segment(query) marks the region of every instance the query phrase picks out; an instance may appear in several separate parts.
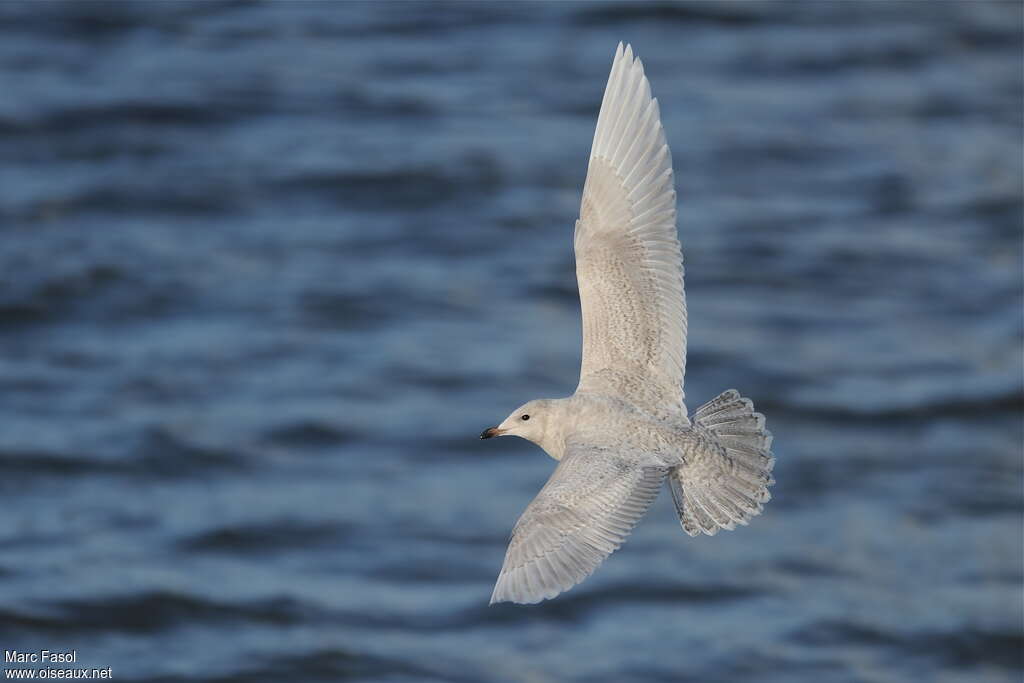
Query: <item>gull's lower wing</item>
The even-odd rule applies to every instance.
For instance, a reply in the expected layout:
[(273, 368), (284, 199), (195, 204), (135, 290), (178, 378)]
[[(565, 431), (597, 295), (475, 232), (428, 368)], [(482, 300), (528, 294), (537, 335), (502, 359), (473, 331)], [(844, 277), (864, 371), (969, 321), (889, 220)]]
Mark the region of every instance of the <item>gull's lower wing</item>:
[(650, 408), (679, 410), (685, 416), (683, 385), (687, 321), (681, 252), (676, 229), (676, 203), (671, 158), (661, 123), (657, 99), (652, 99), (641, 61), (619, 43), (599, 114), (574, 243), (583, 322), (583, 349), (579, 391), (613, 391)]
[(513, 531), (502, 569), (491, 597), (491, 605), (498, 602), (533, 603), (553, 597), (582, 581), (611, 553), (619, 547), (655, 499), (668, 470), (658, 466), (643, 466), (641, 454), (631, 454), (621, 449), (614, 451), (583, 442), (569, 442), (565, 455), (546, 484), (520, 517)]

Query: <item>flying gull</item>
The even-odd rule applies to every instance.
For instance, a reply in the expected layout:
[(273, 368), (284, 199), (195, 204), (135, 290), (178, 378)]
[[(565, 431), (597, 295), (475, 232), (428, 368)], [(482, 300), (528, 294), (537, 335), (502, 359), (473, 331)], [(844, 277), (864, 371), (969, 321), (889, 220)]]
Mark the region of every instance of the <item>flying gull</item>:
[(622, 544), (667, 480), (683, 530), (693, 537), (747, 524), (770, 498), (774, 460), (764, 416), (734, 390), (727, 390), (688, 416), (683, 393), (687, 323), (681, 251), (676, 228), (676, 198), (670, 152), (642, 62), (620, 43), (616, 52), (598, 118), (574, 241), (583, 330), (582, 363), (578, 388), (569, 398), (533, 400), (516, 409), (500, 425), (484, 430), (481, 439), (513, 434), (537, 444), (558, 462), (553, 474), (516, 523), (490, 602), (536, 603), (553, 597), (579, 583)]

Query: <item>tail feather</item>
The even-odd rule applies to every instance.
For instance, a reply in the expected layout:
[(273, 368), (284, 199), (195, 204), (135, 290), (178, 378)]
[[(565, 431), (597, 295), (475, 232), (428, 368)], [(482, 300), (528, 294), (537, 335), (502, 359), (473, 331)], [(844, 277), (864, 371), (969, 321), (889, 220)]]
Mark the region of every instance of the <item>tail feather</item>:
[(691, 536), (695, 536), (702, 532), (713, 535), (717, 532), (719, 528), (702, 506), (697, 495), (685, 497), (680, 478), (673, 472), (669, 478), (670, 489), (681, 524), (685, 532)]
[(671, 491), (683, 530), (692, 536), (702, 532), (712, 536), (720, 529), (733, 529), (737, 525), (745, 525), (763, 509), (763, 504), (772, 498), (767, 488), (775, 483), (771, 473), (775, 460), (770, 451), (773, 436), (765, 427), (765, 416), (754, 411), (752, 402), (734, 390), (728, 390), (697, 409), (693, 417), (693, 427), (714, 445), (693, 462), (676, 467), (669, 478)]
[(720, 502), (716, 497), (709, 495), (710, 491), (702, 490), (694, 496), (705, 511), (710, 517), (713, 523), (719, 528), (730, 530), (735, 527), (725, 512), (720, 507)]

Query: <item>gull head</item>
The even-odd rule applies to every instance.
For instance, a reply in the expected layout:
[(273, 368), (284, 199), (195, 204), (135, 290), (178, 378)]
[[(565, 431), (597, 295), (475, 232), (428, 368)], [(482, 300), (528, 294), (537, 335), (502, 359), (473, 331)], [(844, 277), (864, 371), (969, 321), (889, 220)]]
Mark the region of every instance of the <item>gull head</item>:
[(485, 429), (480, 435), (481, 439), (510, 435), (520, 437), (530, 441), (548, 450), (547, 445), (551, 438), (554, 421), (553, 416), (556, 400), (539, 399), (528, 402), (516, 409), (499, 425)]

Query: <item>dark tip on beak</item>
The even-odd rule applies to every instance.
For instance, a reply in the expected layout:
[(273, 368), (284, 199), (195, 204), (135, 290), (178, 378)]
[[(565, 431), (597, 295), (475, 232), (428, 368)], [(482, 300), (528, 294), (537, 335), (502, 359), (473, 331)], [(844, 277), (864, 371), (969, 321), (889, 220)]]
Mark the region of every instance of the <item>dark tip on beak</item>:
[(489, 427), (482, 432), (479, 439), (486, 439), (494, 437), (498, 435), (497, 427)]

